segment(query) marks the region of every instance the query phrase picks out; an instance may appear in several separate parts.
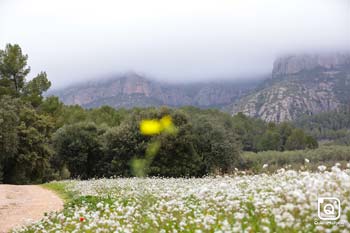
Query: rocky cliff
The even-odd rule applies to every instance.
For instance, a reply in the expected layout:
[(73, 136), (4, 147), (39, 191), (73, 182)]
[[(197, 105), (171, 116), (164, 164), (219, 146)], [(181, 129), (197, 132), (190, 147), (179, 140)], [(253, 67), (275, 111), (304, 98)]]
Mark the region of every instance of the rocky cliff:
[(338, 109), (350, 103), (350, 54), (332, 53), (334, 54), (312, 55), (292, 55), (279, 58), (274, 63), (272, 74), (272, 78), (267, 80), (251, 94), (241, 99), (232, 106), (232, 115), (238, 112), (242, 112), (247, 115), (261, 118), (266, 121), (277, 122), (293, 120), (304, 114), (310, 115)]
[(98, 107), (102, 105), (107, 105), (118, 108), (123, 107), (129, 108), (134, 107), (142, 107), (166, 105), (175, 107), (179, 106), (190, 105), (207, 108), (212, 107), (218, 108), (225, 106), (234, 102), (255, 88), (257, 82), (228, 82), (181, 84), (170, 84), (153, 81), (134, 73), (129, 73), (124, 75), (103, 81), (97, 81), (66, 88), (62, 90), (50, 93), (59, 96), (62, 101), (66, 104), (72, 105), (77, 104), (87, 108), (94, 107)]
[(308, 54), (283, 56), (274, 62), (273, 69), (270, 77), (257, 85), (257, 82), (223, 82), (180, 84), (171, 84), (154, 81), (134, 73), (130, 73), (110, 79), (82, 84), (51, 93), (59, 96), (65, 104), (77, 104), (87, 108), (96, 107), (107, 105), (117, 108), (145, 107), (166, 105), (175, 107), (189, 105), (205, 108), (220, 108), (233, 114), (240, 112), (253, 117), (258, 117), (266, 121), (277, 122), (294, 120), (303, 115), (310, 115), (335, 110), (350, 104), (350, 53), (330, 53), (326, 54)]
[(345, 53), (329, 53), (327, 54), (311, 54), (293, 55), (289, 55), (278, 58), (274, 63), (273, 66), (272, 76), (275, 77), (296, 74), (302, 71), (308, 70), (312, 70), (318, 68), (333, 70), (347, 64), (348, 66), (350, 63), (350, 58), (349, 54)]

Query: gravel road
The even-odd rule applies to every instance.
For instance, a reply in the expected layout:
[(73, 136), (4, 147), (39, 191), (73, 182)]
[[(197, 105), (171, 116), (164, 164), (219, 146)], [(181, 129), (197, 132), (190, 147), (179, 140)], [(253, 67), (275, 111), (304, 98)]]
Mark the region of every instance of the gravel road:
[(7, 232), (11, 230), (12, 228), (24, 225), (34, 221), (40, 220), (44, 215), (45, 212), (58, 211), (63, 208), (63, 201), (56, 195), (52, 192), (41, 187), (36, 185), (0, 185), (0, 233)]

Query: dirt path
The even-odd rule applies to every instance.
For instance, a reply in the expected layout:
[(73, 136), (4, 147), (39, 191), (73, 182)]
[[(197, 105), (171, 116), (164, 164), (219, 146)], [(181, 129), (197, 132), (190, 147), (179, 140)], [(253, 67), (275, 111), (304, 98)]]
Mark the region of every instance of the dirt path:
[(0, 233), (7, 232), (11, 229), (15, 227), (27, 224), (33, 221), (39, 220), (43, 217), (45, 212), (48, 212), (60, 210), (63, 208), (63, 203), (61, 199), (56, 195), (54, 193), (39, 186), (33, 185), (0, 185)]

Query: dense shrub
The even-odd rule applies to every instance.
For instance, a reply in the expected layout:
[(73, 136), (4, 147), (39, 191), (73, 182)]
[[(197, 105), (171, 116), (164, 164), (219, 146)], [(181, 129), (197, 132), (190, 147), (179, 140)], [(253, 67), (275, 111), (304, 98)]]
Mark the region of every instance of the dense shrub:
[(51, 119), (46, 116), (38, 114), (30, 105), (26, 105), (17, 99), (13, 99), (3, 96), (0, 100), (0, 164), (2, 181), (6, 183), (24, 184), (29, 183), (40, 183), (49, 180), (52, 172), (51, 167), (50, 160), (52, 156), (52, 151), (49, 146), (51, 134), (52, 134), (53, 126)]
[[(213, 151), (207, 151), (201, 150), (199, 136), (193, 122), (187, 114), (180, 110), (163, 108), (159, 109), (151, 109), (143, 110), (137, 109), (133, 111), (128, 119), (122, 123), (119, 127), (110, 129), (104, 136), (104, 143), (105, 160), (103, 163), (107, 171), (111, 171), (107, 175), (117, 175), (128, 176), (132, 175), (130, 167), (131, 160), (135, 158), (144, 158), (148, 143), (158, 142), (160, 147), (149, 168), (148, 174), (151, 176), (170, 176), (174, 177), (183, 176), (198, 176), (206, 174), (207, 170), (206, 168), (211, 169), (214, 164), (210, 163), (208, 157), (212, 156)], [(177, 134), (162, 134), (155, 136), (145, 136), (140, 133), (139, 124), (142, 119), (159, 119), (165, 115), (170, 115), (177, 129)], [(220, 155), (217, 159), (228, 156), (226, 151), (220, 151)], [(215, 165), (219, 168), (222, 166), (228, 166), (229, 163)], [(215, 132), (210, 128), (206, 128), (205, 131), (211, 133)], [(217, 135), (213, 134), (206, 139), (209, 140)]]
[[(226, 114), (214, 111), (204, 111), (197, 109), (191, 109), (197, 113), (190, 114), (184, 110), (164, 108), (149, 108), (147, 109), (134, 109), (124, 121), (118, 126), (107, 129), (92, 123), (76, 123), (62, 127), (55, 133), (53, 143), (56, 152), (55, 163), (59, 171), (65, 165), (73, 177), (85, 178), (107, 176), (133, 176), (131, 162), (135, 159), (144, 159), (148, 145), (155, 142), (159, 143), (159, 147), (148, 168), (148, 176), (169, 176), (173, 177), (186, 176), (200, 176), (215, 172), (227, 172), (238, 166), (240, 162), (240, 144), (235, 133), (232, 118)], [(139, 126), (142, 119), (159, 119), (166, 115), (170, 115), (177, 130), (177, 134), (162, 134), (151, 136), (142, 135)]]
[[(116, 110), (106, 107), (93, 110), (84, 110), (77, 106), (69, 107), (63, 106), (63, 112), (67, 111), (77, 116), (69, 118), (67, 124), (59, 129), (54, 137), (53, 144), (57, 154), (54, 167), (62, 172), (64, 164), (73, 177), (85, 178), (107, 176), (133, 176), (132, 161), (144, 158), (149, 144), (155, 142), (159, 143), (159, 148), (147, 168), (147, 174), (151, 176), (201, 176), (207, 174), (231, 172), (235, 167), (241, 168), (243, 163), (240, 154), (242, 148), (256, 151), (279, 150), (291, 150), (318, 147), (317, 141), (305, 134), (302, 130), (294, 128), (291, 124), (285, 123), (281, 124), (267, 123), (239, 114), (233, 117), (217, 110), (203, 110), (192, 107), (186, 107), (181, 109), (157, 108), (148, 108), (144, 109), (136, 108), (127, 112), (123, 110)], [(164, 134), (152, 136), (141, 135), (139, 126), (142, 119), (159, 119), (169, 114), (178, 130), (176, 135)], [(69, 123), (80, 118), (82, 123)], [(95, 123), (86, 123), (89, 119), (94, 120)]]
[(196, 151), (200, 154), (203, 159), (204, 165), (204, 173), (208, 174), (215, 173), (224, 173), (230, 171), (240, 163), (240, 159), (241, 143), (231, 116), (228, 115), (217, 110), (202, 110), (192, 107), (188, 107), (184, 109), (188, 114), (192, 120)]
[(318, 114), (309, 116), (304, 116), (298, 119), (294, 123), (294, 125), (305, 130), (309, 134), (318, 139), (323, 140), (338, 140), (348, 142), (347, 140), (350, 136), (350, 105), (339, 110), (328, 112)]
[(68, 125), (61, 128), (56, 132), (53, 138), (53, 144), (56, 152), (56, 156), (55, 160), (59, 167), (67, 167), (72, 177), (90, 178), (96, 176), (100, 173), (100, 169), (98, 165), (99, 161), (102, 159), (103, 155), (100, 144), (99, 136), (105, 132), (104, 128), (99, 127), (92, 123), (78, 123), (76, 124)]
[(193, 126), (187, 114), (180, 110), (168, 110), (163, 108), (160, 111), (159, 119), (164, 114), (168, 114), (172, 117), (174, 125), (177, 127), (177, 134), (162, 134), (152, 139), (160, 143), (159, 151), (155, 157), (150, 167), (150, 175), (171, 176), (175, 177), (178, 176), (197, 176), (202, 175), (201, 170), (203, 162), (201, 157), (195, 149), (195, 136), (193, 133)]
[(270, 123), (266, 123), (261, 120), (248, 117), (241, 113), (236, 114), (238, 115), (233, 116), (233, 122), (235, 130), (238, 134), (243, 146), (243, 151), (255, 151), (253, 152), (273, 150), (279, 151), (292, 150), (297, 150), (309, 148), (313, 149), (318, 147), (317, 141), (312, 137), (307, 134), (302, 130), (297, 128), (290, 123), (286, 122), (280, 124)]
[(108, 130), (103, 136), (103, 145), (104, 157), (102, 161), (100, 166), (104, 168), (104, 176), (131, 176), (131, 172), (130, 163), (132, 158), (139, 155), (140, 156), (145, 154), (146, 144), (149, 139), (140, 134), (138, 125), (138, 121), (132, 116), (130, 119), (122, 123), (119, 127), (115, 127)]
[[(270, 171), (274, 171), (280, 168), (286, 167), (288, 168), (299, 169), (303, 167), (307, 166), (307, 168), (313, 170), (317, 170), (318, 165), (326, 165), (330, 167), (339, 162), (344, 164), (344, 165), (350, 162), (350, 147), (344, 146), (323, 146), (317, 149), (313, 149), (290, 151), (278, 152), (280, 151), (268, 151), (255, 153), (253, 152), (245, 152), (241, 155), (244, 161), (243, 169), (250, 170), (255, 172)], [(265, 168), (263, 168), (265, 164)]]

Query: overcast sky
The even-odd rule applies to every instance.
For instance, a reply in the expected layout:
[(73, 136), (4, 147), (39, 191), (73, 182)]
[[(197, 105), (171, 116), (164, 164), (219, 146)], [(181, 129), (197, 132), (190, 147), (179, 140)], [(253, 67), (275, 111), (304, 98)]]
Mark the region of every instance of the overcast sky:
[(79, 81), (108, 76), (129, 71), (135, 71), (163, 81), (192, 81), (229, 78), (234, 79), (265, 74), (271, 71), (274, 58), (281, 54), (310, 51), (350, 50), (350, 0), (175, 0), (67, 0), (0, 0), (0, 45), (3, 49), (6, 43), (18, 43), (29, 57), (29, 63), (32, 69), (31, 77), (42, 70), (46, 72), (56, 88)]

